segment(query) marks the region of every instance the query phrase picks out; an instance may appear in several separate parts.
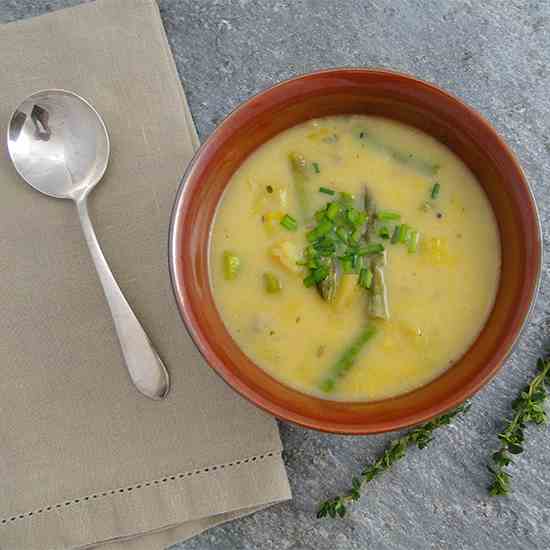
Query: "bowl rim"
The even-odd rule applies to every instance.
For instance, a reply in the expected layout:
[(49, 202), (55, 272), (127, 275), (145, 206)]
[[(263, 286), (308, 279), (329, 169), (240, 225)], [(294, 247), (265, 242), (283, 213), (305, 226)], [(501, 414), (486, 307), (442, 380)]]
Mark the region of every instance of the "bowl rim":
[[(225, 116), (202, 144), (198, 147), (180, 179), (170, 215), (168, 238), (168, 263), (171, 286), (181, 319), (190, 338), (209, 367), (234, 391), (254, 405), (279, 419), (316, 431), (346, 435), (364, 435), (389, 432), (406, 428), (425, 422), (459, 405), (473, 396), (493, 378), (516, 347), (527, 326), (539, 295), (544, 255), (541, 221), (535, 195), (515, 154), (505, 141), (485, 117), (454, 94), (434, 84), (407, 73), (384, 68), (370, 67), (332, 67), (303, 73), (267, 86), (240, 103)], [(423, 409), (405, 414), (397, 421), (380, 422), (375, 426), (366, 427), (362, 424), (347, 424), (340, 422), (314, 419), (289, 410), (259, 395), (235, 376), (226, 377), (222, 363), (201, 336), (187, 310), (181, 284), (178, 278), (177, 258), (178, 248), (177, 228), (182, 212), (181, 206), (187, 194), (186, 186), (204, 152), (215, 139), (218, 129), (234, 118), (251, 103), (259, 99), (266, 93), (297, 81), (343, 72), (377, 74), (381, 76), (401, 77), (413, 84), (421, 85), (454, 101), (480, 124), (493, 135), (497, 144), (509, 158), (525, 186), (535, 222), (538, 241), (538, 258), (529, 305), (513, 338), (498, 355), (499, 359), (484, 375), (475, 377), (458, 391), (441, 401)], [(216, 360), (217, 366), (212, 365)]]

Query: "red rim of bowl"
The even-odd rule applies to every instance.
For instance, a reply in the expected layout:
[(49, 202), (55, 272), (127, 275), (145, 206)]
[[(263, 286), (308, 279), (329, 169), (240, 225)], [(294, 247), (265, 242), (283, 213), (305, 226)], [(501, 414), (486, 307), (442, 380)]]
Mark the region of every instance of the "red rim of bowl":
[[(405, 73), (384, 69), (358, 68), (343, 67), (339, 68), (325, 69), (304, 74), (282, 81), (259, 92), (238, 106), (228, 114), (195, 153), (180, 181), (170, 218), (168, 248), (169, 271), (172, 287), (180, 315), (191, 339), (207, 363), (230, 387), (256, 406), (281, 419), (308, 428), (324, 432), (352, 435), (374, 434), (401, 429), (424, 422), (457, 406), (471, 397), (493, 378), (516, 345), (525, 327), (533, 309), (539, 292), (543, 257), (542, 234), (539, 214), (534, 195), (514, 154), (498, 133), (484, 117), (457, 97), (437, 86)], [(208, 344), (208, 338), (197, 328), (198, 323), (186, 306), (186, 281), (176, 265), (180, 247), (179, 230), (189, 193), (186, 183), (191, 177), (204, 151), (211, 147), (220, 129), (237, 117), (241, 111), (276, 89), (299, 81), (342, 72), (359, 72), (382, 76), (399, 77), (413, 84), (423, 86), (436, 93), (443, 95), (475, 119), (478, 124), (491, 133), (502, 151), (511, 162), (529, 200), (529, 205), (536, 224), (538, 241), (535, 275), (531, 289), (528, 307), (519, 326), (505, 345), (500, 347), (489, 363), (459, 391), (428, 407), (403, 415), (399, 420), (381, 421), (374, 425), (347, 424), (339, 422), (321, 421), (290, 411), (257, 393), (227, 369)]]

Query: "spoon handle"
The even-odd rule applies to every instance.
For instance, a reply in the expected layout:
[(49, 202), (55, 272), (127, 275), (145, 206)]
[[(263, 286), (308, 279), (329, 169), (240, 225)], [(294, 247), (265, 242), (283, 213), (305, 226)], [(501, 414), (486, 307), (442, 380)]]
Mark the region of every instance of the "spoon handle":
[(103, 254), (93, 228), (88, 211), (86, 195), (76, 201), (82, 229), (103, 288), (109, 306), (112, 314), (115, 327), (129, 374), (132, 381), (138, 390), (144, 395), (153, 399), (163, 399), (169, 391), (169, 378), (168, 373), (161, 359), (153, 347), (150, 341), (119, 287), (113, 275)]

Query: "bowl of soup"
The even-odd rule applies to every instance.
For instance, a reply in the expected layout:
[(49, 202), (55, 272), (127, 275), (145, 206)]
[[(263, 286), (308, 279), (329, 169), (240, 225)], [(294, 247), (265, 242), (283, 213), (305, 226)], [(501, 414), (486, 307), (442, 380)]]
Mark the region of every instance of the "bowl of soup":
[(338, 433), (362, 434), (382, 432), (416, 424), (454, 407), (475, 393), (496, 373), (518, 338), (537, 294), (541, 265), (541, 230), (534, 198), (514, 156), (489, 123), (460, 100), (433, 85), (405, 75), (382, 70), (336, 69), (304, 75), (277, 85), (251, 98), (226, 118), (199, 150), (183, 178), (175, 203), (170, 230), (170, 269), (176, 300), (189, 333), (209, 365), (240, 394), (277, 417), (311, 428)]

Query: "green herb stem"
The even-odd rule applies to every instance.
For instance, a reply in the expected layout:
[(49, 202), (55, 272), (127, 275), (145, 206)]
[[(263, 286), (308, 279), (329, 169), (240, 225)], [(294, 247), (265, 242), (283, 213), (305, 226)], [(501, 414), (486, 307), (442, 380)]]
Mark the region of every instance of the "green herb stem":
[(524, 431), (528, 423), (541, 424), (547, 422), (547, 416), (543, 404), (547, 396), (546, 385), (550, 385), (550, 360), (538, 359), (537, 364), (538, 373), (520, 393), (512, 404), (514, 414), (498, 437), (501, 442), (500, 448), (492, 455), (492, 463), (488, 467), (492, 475), (492, 481), (489, 487), (489, 495), (494, 496), (504, 496), (510, 493), (510, 481), (511, 477), (506, 468), (513, 464), (512, 455), (523, 453)]
[(376, 213), (377, 218), (381, 221), (396, 221), (400, 220), (401, 216), (399, 213), (391, 211), (385, 210), (381, 210)]
[(350, 502), (359, 500), (365, 485), (391, 468), (393, 464), (405, 456), (408, 448), (414, 446), (423, 449), (429, 445), (433, 438), (433, 434), (436, 429), (449, 425), (454, 418), (461, 414), (465, 414), (471, 405), (464, 403), (455, 409), (411, 430), (401, 437), (393, 441), (386, 449), (380, 458), (365, 467), (360, 476), (352, 479), (352, 487), (348, 493), (323, 502), (318, 510), (317, 517), (320, 518), (328, 516), (332, 518), (344, 517)]
[(241, 268), (241, 261), (239, 257), (234, 253), (230, 251), (224, 251), (223, 256), (223, 266), (224, 278), (227, 280), (234, 280), (237, 276)]
[(286, 229), (290, 231), (294, 231), (297, 230), (298, 226), (296, 219), (291, 216), (287, 214), (285, 214), (285, 216), (281, 219), (280, 224)]

